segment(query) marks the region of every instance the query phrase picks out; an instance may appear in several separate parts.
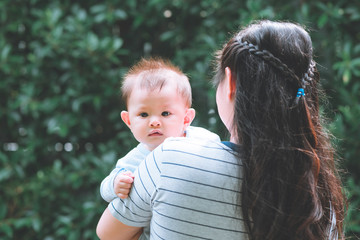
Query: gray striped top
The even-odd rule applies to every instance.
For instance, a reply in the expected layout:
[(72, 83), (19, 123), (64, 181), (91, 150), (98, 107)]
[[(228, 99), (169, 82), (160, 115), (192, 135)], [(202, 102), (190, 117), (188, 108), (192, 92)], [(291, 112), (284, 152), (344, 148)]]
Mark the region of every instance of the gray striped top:
[(220, 142), (193, 138), (169, 138), (151, 153), (147, 157), (140, 165), (135, 174), (135, 181), (129, 197), (124, 200), (117, 198), (110, 203), (108, 207), (113, 216), (125, 224), (131, 226), (143, 227), (150, 224), (150, 239), (248, 239), (242, 218), (241, 209), (237, 202), (240, 197), (240, 185), (242, 166), (237, 161), (231, 148)]

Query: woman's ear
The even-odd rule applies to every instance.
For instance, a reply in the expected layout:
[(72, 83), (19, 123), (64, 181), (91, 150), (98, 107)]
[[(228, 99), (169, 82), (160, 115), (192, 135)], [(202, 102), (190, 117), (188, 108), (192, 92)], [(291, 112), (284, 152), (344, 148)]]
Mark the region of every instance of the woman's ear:
[(129, 113), (126, 111), (122, 111), (120, 115), (121, 115), (121, 118), (126, 125), (130, 128), (131, 128), (131, 122), (130, 124)]
[(186, 110), (186, 113), (184, 119), (184, 128), (185, 128), (190, 125), (193, 120), (195, 116), (195, 110), (192, 108), (190, 108)]
[(232, 99), (235, 94), (236, 88), (236, 80), (232, 74), (231, 69), (228, 67), (226, 67), (225, 70), (225, 76), (227, 83), (226, 81), (227, 87), (227, 95), (229, 99)]

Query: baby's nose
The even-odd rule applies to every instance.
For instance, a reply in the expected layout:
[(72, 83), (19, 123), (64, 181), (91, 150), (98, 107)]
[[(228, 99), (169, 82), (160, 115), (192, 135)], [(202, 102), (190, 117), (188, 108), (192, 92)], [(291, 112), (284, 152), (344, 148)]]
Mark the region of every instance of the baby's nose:
[(159, 127), (160, 125), (160, 121), (158, 119), (154, 118), (155, 119), (151, 119), (150, 124), (151, 127)]

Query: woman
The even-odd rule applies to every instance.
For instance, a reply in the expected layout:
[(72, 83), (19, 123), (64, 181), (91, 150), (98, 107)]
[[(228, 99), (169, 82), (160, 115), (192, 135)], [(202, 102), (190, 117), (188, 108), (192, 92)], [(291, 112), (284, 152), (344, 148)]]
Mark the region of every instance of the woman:
[(216, 100), (220, 117), (230, 133), (230, 142), (217, 143), (209, 141), (180, 138), (168, 139), (147, 158), (137, 171), (133, 188), (128, 200), (117, 199), (108, 206), (99, 222), (97, 232), (101, 239), (128, 239), (139, 236), (142, 226), (151, 223), (151, 239), (343, 239), (343, 224), (345, 199), (341, 190), (341, 185), (334, 162), (332, 146), (328, 135), (323, 128), (318, 106), (319, 84), (319, 76), (312, 55), (312, 44), (308, 33), (301, 27), (295, 24), (283, 22), (260, 21), (247, 27), (232, 37), (222, 50), (218, 52), (216, 74), (214, 81), (217, 88)]

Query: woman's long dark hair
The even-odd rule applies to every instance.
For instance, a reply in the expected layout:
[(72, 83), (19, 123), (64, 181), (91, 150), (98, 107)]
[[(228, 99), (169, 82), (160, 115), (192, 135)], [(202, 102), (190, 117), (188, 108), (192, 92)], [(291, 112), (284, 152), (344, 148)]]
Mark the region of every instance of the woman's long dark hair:
[(319, 112), (319, 76), (313, 57), (312, 43), (308, 33), (300, 25), (284, 22), (260, 21), (249, 26), (235, 35), (218, 54), (215, 84), (219, 84), (224, 78), (224, 68), (229, 67), (236, 80), (235, 106), (233, 124), (238, 142), (243, 146), (240, 160), (244, 166), (241, 203), (244, 218), (251, 240), (288, 239), (328, 239), (337, 236), (343, 240), (343, 226), (345, 198), (342, 192), (340, 179), (334, 162), (334, 150), (331, 144), (329, 134), (324, 130)]

